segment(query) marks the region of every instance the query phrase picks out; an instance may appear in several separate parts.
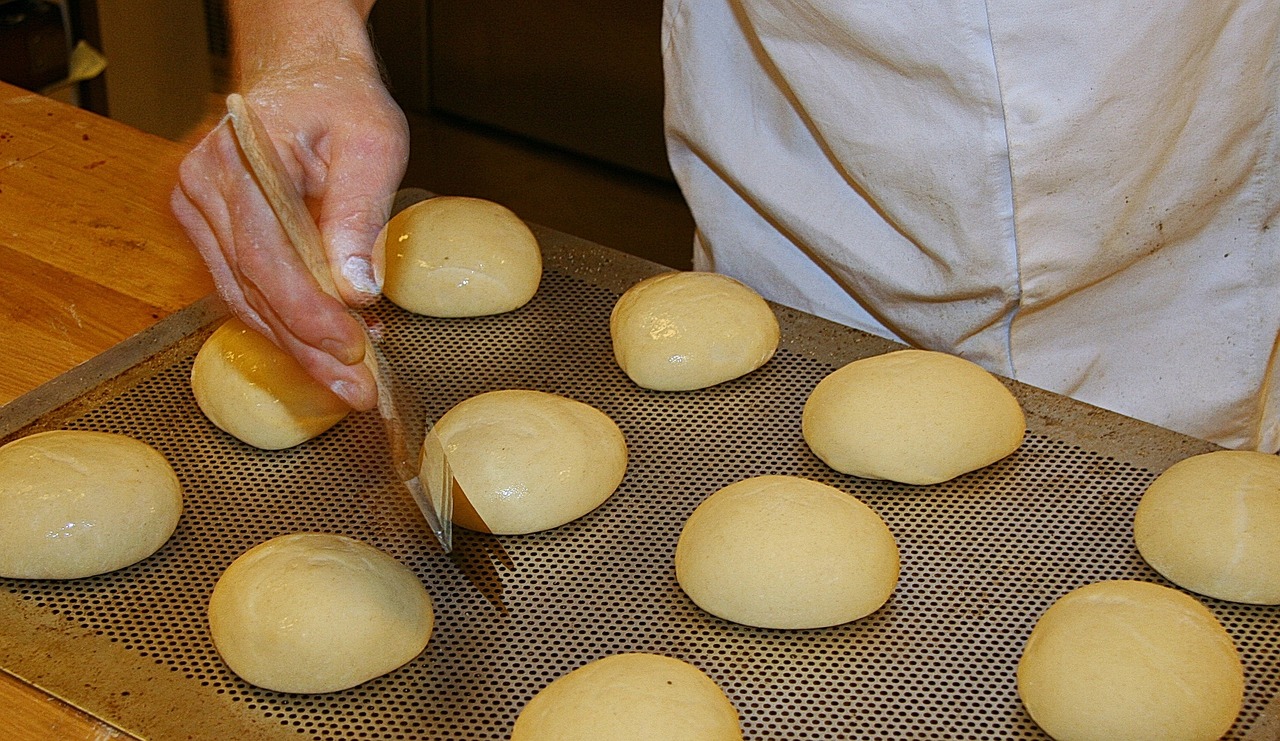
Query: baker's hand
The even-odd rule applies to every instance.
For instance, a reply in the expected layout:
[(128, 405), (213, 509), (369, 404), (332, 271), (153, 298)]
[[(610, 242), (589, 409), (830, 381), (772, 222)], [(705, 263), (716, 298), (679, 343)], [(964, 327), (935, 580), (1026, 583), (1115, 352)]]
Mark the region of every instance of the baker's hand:
[[(308, 203), (320, 229), (332, 273), (344, 301), (351, 306), (367, 304), (378, 296), (380, 287), (375, 277), (373, 247), (376, 235), (386, 222), (394, 193), (403, 175), (409, 147), (405, 117), (385, 90), (375, 68), (361, 60), (339, 57), (261, 75), (242, 92), (260, 116), (294, 183)], [(364, 350), (363, 332), (342, 303), (324, 294), (294, 252), (239, 149), (228, 120), (223, 120), (184, 160), (172, 199), (173, 211), (202, 254), (221, 295), (234, 313), (297, 358), (308, 372), (359, 411), (376, 404), (375, 381), (361, 362)]]

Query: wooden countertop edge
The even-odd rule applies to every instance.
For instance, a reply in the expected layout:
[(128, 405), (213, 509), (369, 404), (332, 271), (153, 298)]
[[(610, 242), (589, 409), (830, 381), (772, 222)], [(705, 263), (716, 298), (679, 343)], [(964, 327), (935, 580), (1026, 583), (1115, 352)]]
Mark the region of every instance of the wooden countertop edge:
[[(93, 358), (212, 291), (212, 283), (195, 250), (169, 211), (168, 195), (187, 147), (0, 81), (0, 210), (6, 227), (0, 238), (0, 318), (9, 326), (0, 338), (0, 350), (32, 362), (7, 364), (0, 382), (0, 404), (6, 404)], [(15, 741), (70, 740), (115, 741), (134, 737), (5, 671), (0, 671), (0, 736)]]

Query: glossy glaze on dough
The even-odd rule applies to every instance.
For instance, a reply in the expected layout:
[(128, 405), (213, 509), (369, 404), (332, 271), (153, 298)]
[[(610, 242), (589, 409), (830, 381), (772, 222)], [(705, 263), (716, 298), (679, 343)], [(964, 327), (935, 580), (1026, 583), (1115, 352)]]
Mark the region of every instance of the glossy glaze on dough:
[(780, 328), (772, 309), (755, 291), (728, 276), (705, 272), (676, 272), (656, 275), (635, 284), (622, 295), (611, 312), (610, 329), (615, 358), (622, 370), (637, 384), (648, 389), (671, 391), (707, 388), (755, 371), (774, 356), (780, 339)]
[(121, 434), (62, 430), (36, 434), (15, 440), (0, 448), (0, 577), (56, 579), (81, 578), (117, 570), (147, 558), (166, 543), (177, 527), (183, 507), (181, 484), (171, 466), (159, 452), (147, 444)]
[[(606, 501), (622, 481), (626, 469), (628, 450), (621, 430), (606, 414), (586, 404), (553, 394), (530, 390), (502, 390), (482, 394), (461, 402), (439, 419), (434, 428), (449, 459), (452, 472), (483, 524), (466, 520), (466, 508), (454, 506), (455, 525), (500, 534), (522, 534), (554, 528), (583, 516)], [(439, 466), (434, 447), (424, 446), (421, 461), (424, 478), (438, 476)]]
[(296, 360), (238, 319), (232, 318), (219, 327), (203, 344), (194, 361), (191, 376), (192, 389), (199, 408), (221, 430), (252, 446), (269, 450), (293, 447), (316, 437), (346, 417), (351, 410), (338, 396), (307, 374)]
[(505, 313), (525, 305), (536, 293), (542, 277), (541, 249), (531, 230), (513, 212), (499, 204), (482, 199), (451, 196), (439, 196), (414, 204), (392, 218), (377, 241), (385, 256), (383, 294), (397, 306), (418, 314), (437, 317), (471, 317)]

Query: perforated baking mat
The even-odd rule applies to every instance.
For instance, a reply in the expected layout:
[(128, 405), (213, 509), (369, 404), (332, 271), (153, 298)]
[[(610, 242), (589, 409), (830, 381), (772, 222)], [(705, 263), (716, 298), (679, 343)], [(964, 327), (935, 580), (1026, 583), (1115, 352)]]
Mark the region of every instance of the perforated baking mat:
[[(624, 482), (603, 507), (548, 533), (497, 538), (459, 532), (456, 557), (441, 556), (409, 499), (390, 484), (376, 414), (355, 415), (315, 440), (289, 451), (265, 452), (240, 444), (205, 421), (187, 385), (192, 355), (219, 315), (206, 304), (179, 316), (146, 341), (114, 352), (138, 354), (121, 378), (98, 368), (101, 382), (67, 381), (70, 405), (41, 401), (51, 409), (13, 435), (54, 426), (120, 432), (151, 443), (171, 460), (183, 484), (187, 508), (174, 538), (153, 557), (116, 573), (70, 582), (0, 580), (0, 666), (143, 738), (505, 739), (521, 707), (549, 681), (596, 658), (627, 651), (657, 652), (687, 660), (715, 678), (737, 708), (749, 739), (1043, 739), (1015, 694), (1015, 662), (1036, 619), (1059, 595), (1088, 582), (1123, 577), (1164, 583), (1137, 555), (1129, 531), (1134, 508), (1147, 484), (1170, 463), (1210, 446), (1012, 383), (1029, 414), (1030, 433), (1017, 453), (986, 469), (937, 486), (913, 487), (837, 475), (810, 454), (800, 434), (800, 409), (813, 386), (837, 366), (892, 345), (780, 307), (785, 339), (780, 354), (755, 374), (697, 392), (665, 393), (640, 390), (616, 367), (606, 322), (619, 291), (658, 267), (548, 230), (537, 230), (548, 259), (544, 283), (529, 306), (499, 317), (442, 320), (413, 316), (385, 303), (377, 307), (391, 361), (430, 419), (476, 393), (503, 388), (535, 388), (590, 403), (614, 418), (626, 436), (631, 455)], [(368, 541), (412, 567), (436, 602), (437, 629), (426, 651), (407, 666), (352, 690), (299, 697), (256, 689), (239, 680), (220, 662), (206, 630), (205, 605), (219, 573), (242, 551), (271, 537), (297, 531), (334, 531)], [(702, 499), (728, 483), (759, 474), (793, 474), (827, 482), (860, 498), (886, 519), (902, 551), (902, 579), (887, 606), (865, 619), (831, 629), (790, 632), (741, 627), (703, 613), (684, 596), (674, 578), (673, 551), (684, 520)], [(1230, 737), (1273, 737), (1264, 710), (1280, 684), (1276, 647), (1277, 609), (1205, 600), (1237, 642), (1245, 664), (1249, 698)], [(9, 431), (31, 402), (6, 410)]]

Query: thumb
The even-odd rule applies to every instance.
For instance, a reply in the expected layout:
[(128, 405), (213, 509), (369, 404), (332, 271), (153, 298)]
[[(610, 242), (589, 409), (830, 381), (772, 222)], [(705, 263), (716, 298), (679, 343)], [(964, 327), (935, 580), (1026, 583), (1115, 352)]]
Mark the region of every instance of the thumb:
[(376, 299), (381, 291), (381, 283), (373, 268), (374, 242), (387, 221), (396, 191), (404, 172), (406, 160), (403, 149), (393, 142), (390, 147), (375, 143), (379, 151), (369, 152), (368, 147), (350, 146), (338, 148), (329, 170), (329, 180), (320, 210), (319, 225), (329, 258), (331, 271), (344, 301), (353, 306), (366, 305)]

